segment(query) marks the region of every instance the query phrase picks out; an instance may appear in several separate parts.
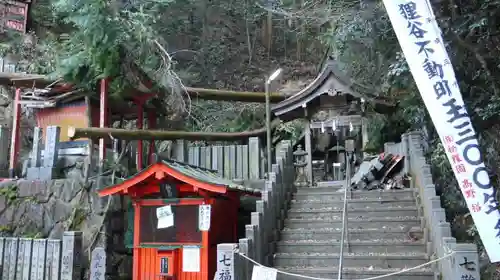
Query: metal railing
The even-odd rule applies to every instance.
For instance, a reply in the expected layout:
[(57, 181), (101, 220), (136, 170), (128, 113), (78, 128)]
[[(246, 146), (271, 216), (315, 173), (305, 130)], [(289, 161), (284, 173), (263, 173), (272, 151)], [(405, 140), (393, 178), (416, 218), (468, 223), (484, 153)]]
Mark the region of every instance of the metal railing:
[(344, 193), (343, 209), (342, 220), (342, 227), (340, 245), (339, 263), (338, 272), (338, 280), (342, 279), (343, 266), (344, 250), (344, 244), (347, 243), (347, 248), (349, 251), (349, 243), (348, 220), (348, 198), (352, 199), (351, 187), (352, 167), (352, 153), (354, 150), (354, 140), (346, 140), (345, 146), (346, 154), (346, 171)]

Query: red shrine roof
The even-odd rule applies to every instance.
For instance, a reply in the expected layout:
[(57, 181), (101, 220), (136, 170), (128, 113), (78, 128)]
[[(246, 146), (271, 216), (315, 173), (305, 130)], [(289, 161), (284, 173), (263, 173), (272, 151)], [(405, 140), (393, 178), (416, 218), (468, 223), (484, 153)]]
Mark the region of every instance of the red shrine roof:
[(187, 164), (168, 160), (170, 161), (162, 161), (149, 166), (135, 175), (116, 185), (110, 186), (98, 191), (100, 197), (116, 194), (128, 194), (130, 188), (142, 188), (147, 183), (155, 184), (166, 180), (172, 178), (192, 186), (195, 191), (202, 189), (214, 193), (225, 194), (229, 191), (234, 191), (254, 195), (260, 195), (260, 190), (242, 186), (235, 183), (230, 180), (220, 177), (215, 171), (194, 166)]

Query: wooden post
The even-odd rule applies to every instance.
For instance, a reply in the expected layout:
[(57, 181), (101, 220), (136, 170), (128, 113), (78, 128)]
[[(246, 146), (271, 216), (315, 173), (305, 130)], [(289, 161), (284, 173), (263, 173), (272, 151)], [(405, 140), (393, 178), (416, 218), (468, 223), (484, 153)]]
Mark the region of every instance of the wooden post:
[[(92, 138), (88, 138), (88, 153), (85, 171), (84, 178), (84, 184), (87, 185), (91, 172), (93, 172), (94, 168), (93, 163), (94, 145), (94, 141)], [(86, 96), (85, 99), (86, 110), (87, 124), (88, 127), (93, 127), (92, 118), (92, 105), (89, 96)]]
[(96, 247), (92, 252), (91, 258), (90, 273), (90, 280), (105, 280), (106, 276), (106, 254), (105, 249), (101, 247)]
[[(139, 99), (136, 101), (137, 107), (137, 129), (143, 129), (144, 114), (143, 107), (143, 100)], [(137, 147), (137, 170), (138, 172), (142, 170), (143, 168), (143, 140), (138, 140)]]
[[(100, 85), (100, 128), (105, 128), (108, 124), (108, 99), (109, 81), (106, 79), (102, 79)], [(103, 173), (104, 162), (106, 157), (106, 151), (105, 138), (100, 138), (99, 141), (99, 174)]]
[(80, 279), (82, 271), (83, 239), (82, 232), (64, 232), (63, 236), (62, 247), (62, 259), (61, 280), (67, 280)]
[(311, 134), (310, 121), (307, 119), (304, 127), (305, 131), (305, 146), (307, 154), (307, 176), (308, 180), (307, 181), (312, 185), (314, 184), (313, 179), (312, 157), (312, 153)]
[[(148, 155), (148, 162), (150, 165), (154, 163), (153, 152), (154, 154), (155, 146), (155, 142), (154, 140), (150, 140), (149, 144)], [(150, 111), (148, 113), (148, 129), (155, 129), (156, 127), (156, 116), (154, 112)]]
[(17, 87), (15, 94), (14, 104), (13, 109), (13, 117), (11, 145), (10, 153), (9, 172), (9, 177), (14, 179), (15, 175), (15, 170), (19, 154), (20, 146), (20, 130), (21, 108), (20, 104), (21, 94), (21, 89)]

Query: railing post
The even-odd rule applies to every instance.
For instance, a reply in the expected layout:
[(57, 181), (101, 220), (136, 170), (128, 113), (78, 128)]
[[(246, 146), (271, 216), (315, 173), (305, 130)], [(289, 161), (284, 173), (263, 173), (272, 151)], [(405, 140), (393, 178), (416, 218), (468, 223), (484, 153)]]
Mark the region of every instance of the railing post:
[[(236, 244), (218, 244), (217, 247), (217, 275), (223, 275), (222, 279), (232, 279), (239, 280), (235, 278), (235, 254)], [(218, 279), (219, 277), (215, 278)]]
[(344, 190), (344, 201), (343, 205), (342, 226), (340, 245), (339, 263), (338, 274), (338, 280), (342, 279), (343, 265), (344, 249), (344, 244), (346, 239), (347, 241), (349, 251), (348, 222), (348, 193), (350, 192), (351, 184), (351, 158), (353, 154), (355, 147), (354, 140), (346, 140), (345, 144), (346, 156), (346, 180)]

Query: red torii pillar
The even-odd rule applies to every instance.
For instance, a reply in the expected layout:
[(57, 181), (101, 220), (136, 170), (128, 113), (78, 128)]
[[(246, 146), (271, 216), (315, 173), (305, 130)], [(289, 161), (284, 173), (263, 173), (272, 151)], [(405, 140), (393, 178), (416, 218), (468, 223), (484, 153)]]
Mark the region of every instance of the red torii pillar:
[[(143, 129), (144, 119), (144, 105), (148, 99), (156, 95), (152, 93), (150, 94), (142, 93), (139, 95), (134, 97), (134, 101), (137, 107), (137, 129)], [(137, 149), (137, 172), (141, 171), (144, 167), (144, 163), (143, 140), (138, 140)], [(151, 122), (151, 114), (148, 114), (148, 127), (150, 127), (152, 123), (154, 126), (154, 122)], [(148, 155), (148, 161), (150, 161), (151, 157), (151, 151)], [(152, 147), (150, 142), (150, 148)], [(151, 142), (154, 143), (154, 141)]]

